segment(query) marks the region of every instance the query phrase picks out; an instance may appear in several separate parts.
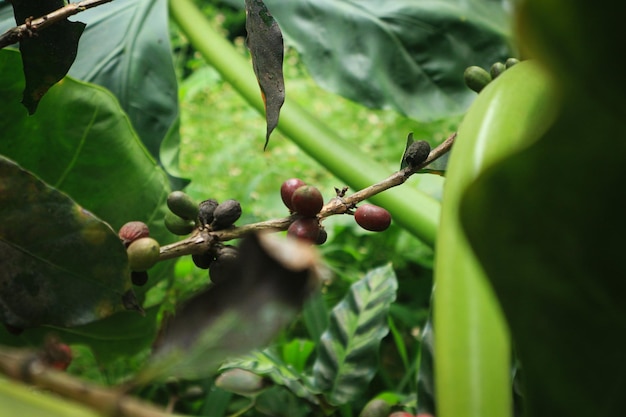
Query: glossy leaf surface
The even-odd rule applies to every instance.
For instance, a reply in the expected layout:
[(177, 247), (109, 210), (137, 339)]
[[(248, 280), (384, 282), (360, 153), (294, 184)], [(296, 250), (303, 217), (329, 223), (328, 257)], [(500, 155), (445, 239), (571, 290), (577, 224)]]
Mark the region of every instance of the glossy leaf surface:
[(335, 405), (346, 404), (366, 389), (368, 384), (374, 376), (378, 368), (378, 351), (382, 338), (388, 333), (387, 316), (390, 304), (396, 299), (397, 279), (390, 264), (371, 271), (360, 280), (351, 285), (349, 293), (332, 310), (329, 327), (321, 336), (317, 360), (314, 365), (314, 383), (325, 395), (329, 403)]
[[(621, 335), (626, 326), (625, 283), (621, 276), (623, 268), (623, 239), (626, 227), (620, 215), (624, 210), (624, 200), (617, 197), (626, 179), (623, 168), (626, 157), (626, 136), (623, 95), (626, 84), (615, 68), (600, 73), (594, 62), (604, 62), (624, 50), (624, 44), (616, 34), (623, 6), (615, 4), (616, 8), (599, 8), (583, 3), (527, 1), (523, 10), (521, 32), (525, 46), (549, 68), (553, 80), (561, 92), (560, 109), (555, 122), (533, 146), (500, 162), (479, 178), (468, 190), (464, 198), (461, 215), (469, 238), (503, 306), (521, 363), (525, 414), (539, 417), (559, 415), (578, 416), (599, 415), (620, 415), (626, 407), (625, 399), (617, 393), (625, 390), (623, 353), (626, 347)], [(555, 10), (568, 10), (562, 14), (553, 14)]]
[(0, 321), (18, 328), (32, 327), (45, 324), (69, 327), (87, 323), (110, 315), (124, 308), (123, 299), (130, 288), (128, 263), (125, 249), (113, 229), (74, 202), (66, 195), (52, 188), (8, 159), (0, 157), (0, 260)]
[(266, 0), (286, 37), (295, 44), (311, 74), (321, 86), (355, 101), (377, 108), (392, 108), (418, 120), (426, 121), (463, 113), (474, 98), (474, 94), (465, 87), (462, 76), (464, 69), (470, 65), (489, 66), (494, 62), (504, 60), (513, 53), (508, 44), (510, 33), (509, 17), (501, 1), (474, 1), (444, 0), (421, 2), (409, 0), (386, 1), (320, 0), (304, 0), (294, 1)]

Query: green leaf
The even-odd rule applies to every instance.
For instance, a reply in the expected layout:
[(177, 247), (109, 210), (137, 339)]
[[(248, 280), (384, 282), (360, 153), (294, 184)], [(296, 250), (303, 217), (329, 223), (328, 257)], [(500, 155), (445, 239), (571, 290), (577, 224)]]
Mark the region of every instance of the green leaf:
[(87, 408), (54, 395), (39, 391), (35, 391), (30, 387), (10, 381), (0, 377), (0, 402), (3, 414), (7, 415), (61, 417), (99, 417), (101, 414)]
[[(41, 99), (51, 86), (58, 82), (65, 76), (76, 57), (78, 42), (85, 27), (85, 23), (77, 22), (71, 22), (65, 19), (37, 32), (35, 36), (22, 38), (19, 45), (22, 55), (23, 69), (26, 81), (22, 102), (30, 114), (34, 114)], [(62, 0), (22, 0), (12, 2), (16, 24), (20, 25), (30, 18), (37, 18), (63, 7), (66, 3)]]
[(437, 412), (440, 416), (464, 415), (477, 417), (487, 415), (507, 416), (512, 408), (510, 383), (510, 343), (503, 315), (494, 293), (461, 228), (459, 213), (461, 197), (469, 185), (484, 171), (501, 159), (529, 145), (541, 135), (552, 119), (554, 103), (550, 94), (552, 90), (547, 76), (540, 66), (530, 60), (513, 66), (486, 86), (477, 97), (462, 122), (450, 157), (444, 190), (441, 225), (436, 248), (434, 310), (435, 357)]
[(371, 107), (380, 108), (393, 108), (418, 120), (427, 121), (463, 113), (474, 98), (474, 94), (464, 84), (462, 75), (465, 68), (471, 65), (489, 67), (493, 62), (502, 61), (512, 54), (508, 41), (510, 34), (509, 17), (500, 1), (474, 1), (445, 0), (419, 2), (408, 0), (387, 1), (313, 0), (288, 1), (266, 0), (286, 37), (294, 43), (314, 79), (324, 88)]
[(222, 366), (221, 370), (240, 368), (269, 378), (276, 384), (284, 386), (297, 396), (306, 400), (313, 404), (320, 404), (317, 396), (320, 392), (312, 383), (308, 376), (284, 361), (271, 349), (267, 349), (262, 351), (256, 351), (243, 357), (228, 362)]
[[(621, 39), (615, 38), (623, 5), (615, 3), (616, 8), (598, 8), (584, 3), (526, 1), (524, 41), (531, 41), (561, 95), (559, 114), (554, 122), (531, 147), (502, 161), (479, 177), (464, 195), (461, 216), (467, 235), (502, 304), (521, 364), (525, 415), (539, 416), (600, 416), (621, 415), (626, 407), (625, 399), (616, 393), (626, 389), (623, 377), (626, 368), (622, 356), (626, 346), (621, 333), (626, 326), (626, 282), (621, 278), (623, 269), (623, 243), (626, 225), (620, 217), (626, 206), (619, 195), (625, 181), (626, 137), (623, 96), (625, 81), (618, 71), (598, 64), (609, 60), (625, 48)], [(563, 15), (550, 15), (555, 10), (566, 11)], [(531, 130), (535, 123), (531, 118), (526, 128)], [(517, 114), (526, 113), (527, 109), (519, 108)]]
[(314, 365), (314, 380), (317, 387), (323, 391), (329, 403), (335, 405), (345, 404), (351, 401), (360, 393), (364, 391), (378, 369), (378, 351), (382, 338), (388, 333), (387, 318), (390, 304), (396, 299), (397, 279), (390, 264), (373, 270), (351, 286), (348, 294), (332, 310), (329, 327), (322, 335), (317, 359)]
[(280, 28), (262, 0), (245, 0), (246, 18), (247, 44), (251, 54), (255, 74), (259, 83), (265, 107), (267, 129), (265, 147), (267, 146), (271, 132), (277, 127), (280, 109), (285, 99), (285, 90), (283, 74), (283, 59), (284, 51), (282, 34)]
[(57, 191), (11, 161), (0, 156), (0, 258), (3, 262), (0, 274), (0, 318), (2, 322), (18, 328), (32, 327), (45, 324), (69, 327), (87, 323), (110, 315), (124, 308), (123, 302), (131, 288), (126, 251), (114, 230), (109, 226), (75, 203), (66, 195)]
[[(164, 172), (158, 167), (134, 132), (126, 116), (113, 96), (103, 88), (66, 78), (52, 88), (42, 101), (36, 114), (29, 117), (18, 102), (24, 83), (20, 69), (20, 54), (14, 51), (2, 50), (0, 54), (0, 70), (3, 76), (0, 82), (0, 95), (5, 99), (0, 105), (3, 117), (0, 121), (0, 153), (14, 160), (49, 184), (71, 196), (77, 203), (108, 223), (116, 230), (128, 220), (140, 220), (149, 224), (151, 235), (164, 245), (174, 237), (166, 230), (162, 219), (166, 211), (165, 200), (169, 190)], [(90, 326), (81, 327), (83, 342), (94, 346), (109, 338), (126, 320), (135, 320), (139, 328), (143, 322), (147, 329), (154, 326), (148, 319), (131, 318), (124, 314), (112, 316), (104, 327)], [(162, 262), (150, 271), (149, 284), (137, 289), (138, 297), (170, 272), (171, 262)]]

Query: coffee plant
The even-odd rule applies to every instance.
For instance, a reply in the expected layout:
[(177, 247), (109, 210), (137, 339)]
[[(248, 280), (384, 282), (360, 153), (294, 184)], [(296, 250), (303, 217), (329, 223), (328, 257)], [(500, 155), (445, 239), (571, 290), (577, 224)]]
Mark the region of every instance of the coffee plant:
[[(621, 331), (626, 323), (621, 257), (625, 229), (618, 192), (624, 182), (624, 79), (620, 66), (611, 64), (624, 48), (621, 18), (626, 7), (615, 2), (603, 7), (563, 0), (388, 2), (314, 1), (85, 0), (71, 4), (58, 0), (0, 1), (0, 92), (0, 323), (0, 415), (50, 416), (298, 416), (425, 417), (612, 416), (624, 414)], [(220, 177), (201, 185), (202, 194), (190, 191), (199, 181), (186, 177), (177, 160), (187, 121), (180, 117), (179, 82), (200, 73), (197, 65), (205, 65), (261, 115), (258, 136), (228, 138), (243, 145), (230, 156), (236, 170), (219, 167), (211, 175), (234, 176), (252, 155), (263, 154), (270, 166), (284, 156), (277, 141), (287, 138), (338, 182), (331, 188), (317, 175), (290, 172), (272, 176), (274, 193), (248, 198), (250, 183), (219, 191)], [(289, 82), (292, 49), (317, 85), (369, 108), (388, 108), (406, 116), (416, 128), (375, 148), (326, 124), (324, 109), (309, 109), (290, 97)], [(255, 206), (271, 207), (281, 206), (282, 216), (252, 217)], [(394, 149), (400, 160), (389, 161), (382, 148)], [(219, 109), (205, 108), (206, 117), (215, 117)], [(235, 40), (245, 33), (245, 48)]]

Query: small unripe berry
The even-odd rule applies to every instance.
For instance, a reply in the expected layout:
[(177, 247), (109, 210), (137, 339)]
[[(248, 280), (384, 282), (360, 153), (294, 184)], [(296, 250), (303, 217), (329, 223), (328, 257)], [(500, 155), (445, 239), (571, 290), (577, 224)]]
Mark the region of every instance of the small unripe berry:
[(287, 230), (287, 236), (303, 240), (312, 243), (316, 243), (319, 237), (321, 228), (317, 219), (315, 218), (300, 218), (293, 221)]
[(137, 240), (131, 243), (127, 249), (129, 264), (131, 271), (146, 271), (158, 262), (160, 253), (160, 246), (158, 242), (152, 238), (146, 237)]
[(491, 66), (490, 71), (490, 75), (492, 79), (494, 79), (504, 72), (507, 68), (504, 64), (500, 62), (496, 62)]
[(172, 191), (168, 196), (166, 201), (167, 205), (171, 212), (187, 220), (192, 220), (196, 219), (198, 212), (198, 204), (188, 195), (182, 191)]
[(387, 417), (391, 409), (390, 403), (382, 399), (376, 398), (369, 401), (362, 410), (358, 417)]
[(357, 208), (354, 214), (355, 221), (363, 228), (370, 231), (376, 231), (378, 232), (386, 230), (391, 224), (391, 216), (389, 212), (383, 208), (372, 204), (363, 204)]
[(471, 66), (466, 68), (464, 72), (464, 80), (466, 85), (472, 90), (478, 93), (491, 82), (492, 79), (490, 74), (484, 69), (480, 67), (476, 66)]
[(291, 211), (295, 211), (292, 204), (292, 197), (295, 190), (300, 187), (305, 185), (304, 181), (300, 179), (296, 178), (292, 178), (283, 182), (280, 189), (281, 198), (286, 207), (288, 207)]
[(294, 211), (306, 217), (312, 217), (319, 213), (323, 206), (323, 197), (320, 191), (314, 186), (305, 185), (296, 189), (293, 194), (291, 202)]
[(134, 241), (140, 238), (149, 237), (149, 230), (148, 226), (144, 223), (140, 221), (132, 221), (124, 224), (119, 230), (118, 234), (123, 244), (127, 247)]
[(172, 233), (176, 235), (183, 236), (189, 234), (194, 230), (195, 226), (195, 221), (185, 219), (171, 212), (167, 212), (164, 217), (164, 223), (167, 229)]
[(392, 413), (387, 417), (414, 417), (413, 414), (403, 411), (397, 411)]

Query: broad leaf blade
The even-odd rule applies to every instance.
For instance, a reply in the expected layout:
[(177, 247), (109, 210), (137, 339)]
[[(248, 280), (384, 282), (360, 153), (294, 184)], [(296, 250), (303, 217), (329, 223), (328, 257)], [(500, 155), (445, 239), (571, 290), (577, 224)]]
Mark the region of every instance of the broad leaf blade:
[(246, 370), (269, 378), (276, 384), (284, 386), (289, 389), (292, 393), (301, 398), (305, 399), (313, 404), (320, 404), (317, 396), (321, 392), (314, 387), (308, 376), (298, 371), (294, 368), (286, 363), (271, 349), (267, 349), (262, 351), (256, 351), (241, 358), (230, 361), (222, 366), (221, 371), (229, 369), (238, 368)]
[(2, 322), (18, 328), (32, 327), (47, 324), (69, 327), (87, 323), (110, 315), (124, 308), (123, 299), (131, 288), (126, 250), (112, 228), (75, 203), (66, 195), (49, 186), (8, 159), (0, 156), (0, 263), (0, 318)]
[(265, 0), (288, 39), (294, 42), (312, 76), (322, 87), (368, 106), (376, 108), (393, 108), (417, 120), (428, 121), (463, 113), (476, 95), (464, 85), (462, 74), (466, 66), (475, 65), (486, 67), (497, 61), (503, 61), (514, 53), (509, 46), (510, 30), (510, 18), (501, 2), (477, 0), (464, 1), (454, 0), (421, 1), (401, 0), (383, 2), (375, 0), (307, 0), (297, 1)]
[(388, 333), (387, 316), (390, 304), (396, 299), (397, 279), (390, 265), (371, 270), (366, 276), (352, 285), (349, 292), (340, 303), (333, 308), (329, 327), (322, 336), (317, 359), (314, 365), (315, 385), (326, 394), (328, 402), (335, 405), (347, 404), (366, 388), (378, 369), (378, 351), (381, 340)]
[(270, 135), (277, 125), (280, 111), (285, 99), (285, 90), (283, 74), (283, 60), (284, 50), (282, 33), (277, 23), (265, 5), (262, 0), (245, 0), (246, 18), (247, 44), (252, 56), (253, 68), (258, 81), (265, 106), (267, 127), (265, 147), (267, 147)]
[(265, 235), (253, 235), (244, 239), (239, 247), (239, 261), (227, 281), (212, 286), (192, 298), (164, 323), (162, 331), (156, 342), (152, 360), (145, 374), (147, 378), (174, 376), (194, 378), (212, 375), (225, 359), (246, 353), (268, 343), (300, 310), (304, 301), (318, 285), (318, 257), (313, 247), (292, 239), (280, 240), (275, 236)]
[[(20, 50), (22, 54), (23, 68), (26, 81), (22, 102), (30, 114), (34, 114), (41, 99), (50, 87), (62, 79), (68, 72), (76, 57), (79, 39), (86, 25), (79, 22), (71, 22), (66, 19), (48, 27), (31, 37), (26, 37), (20, 41)], [(12, 2), (15, 20), (18, 25), (23, 24), (27, 19), (40, 17), (60, 8), (66, 4), (63, 0), (22, 0)]]

